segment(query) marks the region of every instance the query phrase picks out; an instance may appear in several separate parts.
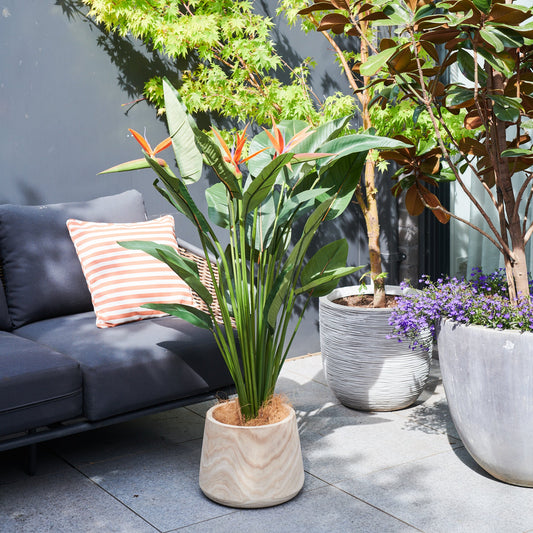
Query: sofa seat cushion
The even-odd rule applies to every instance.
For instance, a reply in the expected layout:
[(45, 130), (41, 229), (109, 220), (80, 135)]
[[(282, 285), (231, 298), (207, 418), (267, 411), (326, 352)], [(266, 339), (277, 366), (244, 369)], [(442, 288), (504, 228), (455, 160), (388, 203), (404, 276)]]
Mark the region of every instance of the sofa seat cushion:
[(78, 363), (71, 358), (28, 340), (6, 332), (0, 332), (0, 436), (15, 433), (82, 416), (82, 377)]
[(123, 193), (87, 201), (38, 206), (0, 205), (0, 261), (2, 265), (4, 287), (12, 326), (16, 328), (28, 323), (54, 317), (92, 310), (91, 298), (75, 248), (70, 238), (66, 224), (67, 219), (74, 218), (99, 222), (139, 222), (146, 219), (143, 197), (138, 191), (132, 190)]
[(94, 327), (95, 315), (91, 312), (63, 317), (59, 317), (31, 324), (15, 330), (16, 334), (48, 346), (55, 350), (69, 355), (80, 363), (84, 385), (84, 414), (89, 420), (94, 421), (130, 411), (219, 389), (231, 385), (232, 381), (210, 331), (195, 327), (180, 319), (173, 317), (165, 317), (124, 324), (113, 328), (102, 329)]

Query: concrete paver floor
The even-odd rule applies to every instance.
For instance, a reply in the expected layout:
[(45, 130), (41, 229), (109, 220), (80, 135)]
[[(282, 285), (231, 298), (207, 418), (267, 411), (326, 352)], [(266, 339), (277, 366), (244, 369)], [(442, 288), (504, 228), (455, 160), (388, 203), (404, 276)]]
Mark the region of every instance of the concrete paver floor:
[(513, 533), (533, 531), (533, 490), (504, 484), (492, 478), (478, 467), (465, 450), (450, 419), (438, 369), (438, 361), (434, 361), (430, 382), (416, 404), (404, 410), (388, 413), (367, 413), (351, 410), (341, 405), (326, 385), (319, 354), (287, 360), (278, 384), (278, 390), (289, 398), (297, 412), (306, 476), (303, 490), (295, 499), (277, 507), (255, 510), (241, 510), (224, 507), (205, 498), (197, 485), (204, 415), (211, 403), (204, 403), (61, 439), (40, 446), (38, 474), (30, 478), (22, 470), (19, 450), (0, 453), (0, 533), (52, 532), (56, 533), (101, 532), (139, 533), (173, 532), (320, 533), (373, 532)]

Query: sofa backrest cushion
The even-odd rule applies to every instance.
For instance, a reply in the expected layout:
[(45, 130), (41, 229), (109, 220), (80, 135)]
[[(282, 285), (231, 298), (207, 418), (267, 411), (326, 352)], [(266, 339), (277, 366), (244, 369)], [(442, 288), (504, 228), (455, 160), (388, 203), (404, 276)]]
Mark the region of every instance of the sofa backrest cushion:
[(8, 311), (7, 304), (3, 287), (1, 276), (1, 271), (0, 274), (0, 331), (9, 331), (12, 329)]
[(131, 190), (123, 193), (83, 202), (67, 203), (36, 206), (0, 205), (0, 258), (2, 262), (4, 286), (11, 324), (15, 328), (35, 321), (92, 310), (91, 297), (77, 255), (66, 225), (66, 219), (73, 218), (101, 222), (136, 222), (147, 220), (142, 195), (137, 191)]

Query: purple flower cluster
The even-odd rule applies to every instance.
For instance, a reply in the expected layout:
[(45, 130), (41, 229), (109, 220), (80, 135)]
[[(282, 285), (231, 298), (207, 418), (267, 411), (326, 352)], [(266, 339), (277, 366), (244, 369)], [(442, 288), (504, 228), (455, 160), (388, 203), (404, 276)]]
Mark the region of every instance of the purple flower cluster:
[(422, 288), (416, 291), (410, 290), (407, 284), (402, 284), (404, 295), (397, 298), (397, 306), (393, 311), (389, 322), (393, 329), (391, 337), (410, 340), (411, 346), (419, 345), (418, 332), (427, 327), (435, 338), (436, 328), (441, 318), (448, 318), (464, 324), (480, 325), (497, 329), (512, 329), (524, 331), (533, 331), (533, 303), (527, 298), (521, 299), (517, 305), (512, 305), (509, 299), (505, 274), (503, 268), (486, 276), (480, 269), (476, 267), (468, 280), (447, 277), (433, 282), (426, 276), (420, 280)]

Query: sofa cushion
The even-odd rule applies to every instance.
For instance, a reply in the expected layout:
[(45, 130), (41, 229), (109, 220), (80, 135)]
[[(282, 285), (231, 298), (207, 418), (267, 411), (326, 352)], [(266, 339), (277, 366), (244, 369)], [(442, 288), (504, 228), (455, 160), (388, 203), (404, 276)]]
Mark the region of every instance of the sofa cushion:
[(0, 332), (0, 435), (6, 435), (39, 427), (71, 419), (82, 415), (82, 378), (78, 363), (69, 357), (7, 332)]
[(1, 278), (0, 279), (0, 330), (7, 331), (11, 330), (11, 324), (9, 315), (8, 310), (7, 303)]
[(120, 194), (83, 202), (56, 204), (41, 206), (0, 205), (0, 258), (2, 262), (5, 290), (12, 326), (17, 327), (38, 320), (85, 311), (92, 309), (90, 296), (75, 249), (69, 236), (66, 224), (67, 218), (77, 218), (102, 222), (138, 222), (146, 219), (142, 195), (137, 191), (132, 190)]
[(96, 325), (101, 328), (113, 327), (127, 322), (166, 315), (160, 311), (141, 307), (144, 304), (153, 303), (193, 305), (192, 293), (188, 285), (163, 262), (142, 251), (126, 249), (117, 243), (121, 241), (151, 241), (168, 246), (179, 252), (174, 231), (174, 219), (170, 214), (154, 220), (134, 223), (98, 223), (69, 219), (67, 225), (78, 255), (91, 295), (96, 317)]
[(83, 313), (34, 323), (15, 330), (17, 334), (44, 344), (79, 361), (83, 375), (84, 385), (84, 415), (93, 421), (134, 410), (211, 391), (219, 390), (233, 383), (210, 331), (195, 327), (180, 319), (173, 317), (165, 317), (125, 324), (115, 328), (101, 329), (94, 327), (94, 313)]

